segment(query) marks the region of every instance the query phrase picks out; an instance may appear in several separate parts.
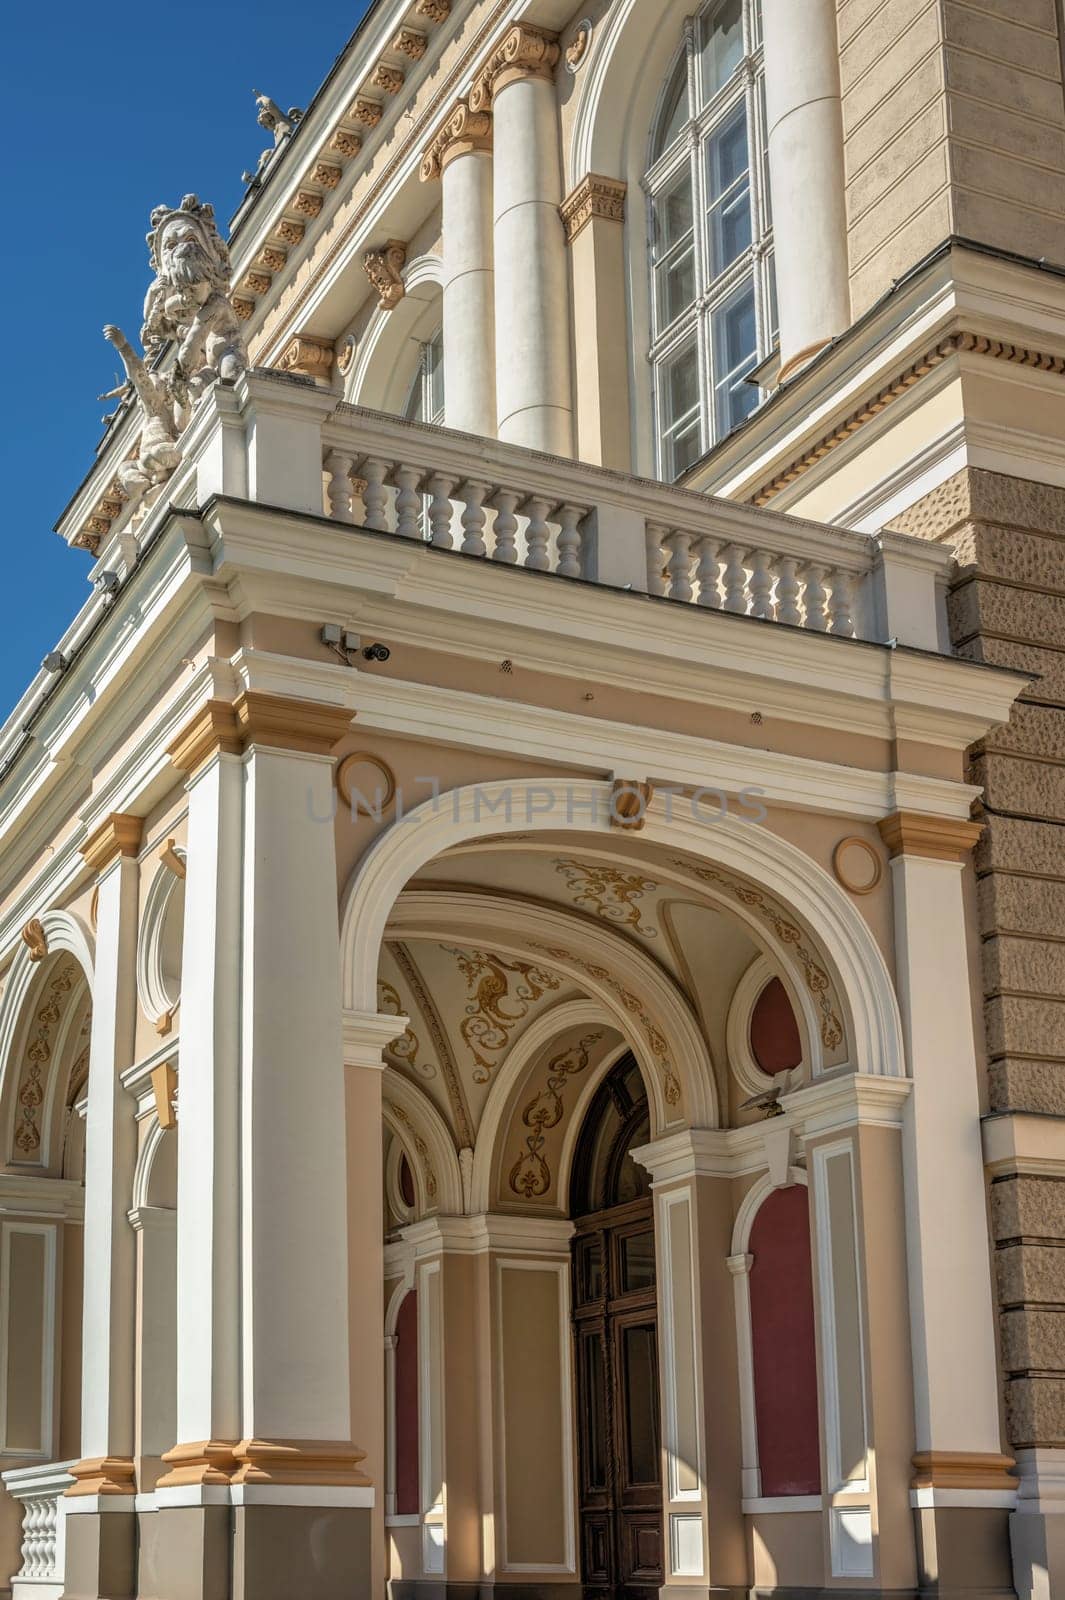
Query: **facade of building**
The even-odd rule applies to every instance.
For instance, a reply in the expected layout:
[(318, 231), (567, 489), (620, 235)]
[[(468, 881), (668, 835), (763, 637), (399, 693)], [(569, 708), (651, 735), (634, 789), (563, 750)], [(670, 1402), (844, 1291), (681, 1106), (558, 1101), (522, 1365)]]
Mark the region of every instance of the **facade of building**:
[(15, 1600), (545, 1600), (830, 1595), (1065, 1597), (1065, 266), (1065, 108), (1058, 0), (549, 0), (545, 0), (377, 0), (304, 113), (257, 98), (272, 137), (224, 243), (197, 196), (153, 212), (143, 352), (111, 328), (131, 380), (60, 527), (93, 592), (0, 733), (0, 1559)]

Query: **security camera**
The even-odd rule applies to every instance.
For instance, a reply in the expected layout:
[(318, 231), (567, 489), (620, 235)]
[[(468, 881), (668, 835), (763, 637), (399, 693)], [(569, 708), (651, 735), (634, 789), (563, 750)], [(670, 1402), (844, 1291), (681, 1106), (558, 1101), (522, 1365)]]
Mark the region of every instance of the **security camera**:
[(383, 663), (390, 659), (390, 652), (389, 648), (380, 643), (376, 642), (362, 649), (362, 656), (368, 661)]
[(58, 674), (63, 672), (69, 667), (69, 661), (66, 655), (60, 650), (52, 650), (45, 655), (42, 662), (42, 668), (52, 674)]
[(105, 597), (115, 597), (121, 586), (121, 579), (119, 574), (112, 570), (104, 570), (92, 580), (92, 585), (95, 592)]

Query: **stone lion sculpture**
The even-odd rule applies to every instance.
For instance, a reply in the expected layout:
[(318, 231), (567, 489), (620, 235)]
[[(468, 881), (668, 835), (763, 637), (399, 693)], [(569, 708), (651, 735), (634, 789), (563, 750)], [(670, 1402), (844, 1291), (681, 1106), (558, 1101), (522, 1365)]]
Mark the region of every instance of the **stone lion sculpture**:
[[(201, 202), (196, 195), (185, 195), (177, 209), (162, 205), (151, 211), (151, 231), (146, 235), (155, 276), (146, 296), (141, 337), (145, 358), (138, 356), (122, 331), (109, 324), (103, 332), (121, 356), (130, 386), (139, 399), (145, 418), (137, 459), (124, 463), (117, 474), (123, 489), (135, 505), (155, 495), (182, 459), (176, 443), (195, 401), (214, 381), (230, 385), (249, 365), (240, 325), (229, 299), (230, 262), (228, 249), (218, 230), (212, 206)], [(174, 345), (174, 360), (163, 370), (153, 370), (167, 345)]]

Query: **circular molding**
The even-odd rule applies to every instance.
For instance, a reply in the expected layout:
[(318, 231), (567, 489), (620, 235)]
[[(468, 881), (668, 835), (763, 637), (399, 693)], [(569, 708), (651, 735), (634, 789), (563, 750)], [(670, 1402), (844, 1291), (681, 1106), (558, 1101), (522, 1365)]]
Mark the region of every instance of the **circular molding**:
[(342, 343), (336, 358), (337, 369), (342, 377), (346, 377), (354, 363), (358, 348), (358, 341), (355, 334), (351, 333), (346, 336)]
[(806, 1075), (806, 1056), (804, 1047), (803, 1059), (798, 1066), (773, 1075), (765, 1073), (755, 1059), (750, 1043), (750, 1025), (755, 1006), (766, 985), (778, 974), (765, 955), (756, 957), (740, 979), (730, 1004), (726, 1026), (726, 1042), (728, 1062), (740, 1086), (750, 1095), (760, 1095), (773, 1088), (782, 1086), (789, 1091), (797, 1087)]
[(394, 1131), (385, 1165), (385, 1179), (386, 1195), (390, 1209), (401, 1225), (406, 1225), (416, 1220), (416, 1205), (409, 1205), (403, 1197), (401, 1177), (401, 1165), (406, 1160), (415, 1188), (415, 1195), (418, 1191), (414, 1166), (411, 1162), (400, 1133)]
[(587, 57), (592, 38), (593, 26), (590, 17), (585, 17), (578, 23), (571, 40), (565, 49), (566, 70), (575, 76)]
[[(179, 913), (183, 915), (184, 880), (164, 864), (160, 864), (147, 891), (138, 942), (137, 961), (137, 990), (142, 1012), (155, 1023), (173, 1014), (180, 1002), (180, 977), (167, 968), (167, 934), (174, 931), (171, 919)], [(183, 863), (186, 859), (186, 850), (176, 845), (174, 852)]]
[[(883, 864), (879, 853), (869, 841), (859, 836), (846, 836), (837, 843), (833, 851), (832, 860), (833, 870), (838, 881), (849, 893), (860, 896), (871, 893), (879, 884), (883, 875)], [(866, 866), (864, 874), (855, 857), (864, 858)]]
[[(360, 802), (353, 807), (357, 814), (364, 816), (380, 816), (392, 806), (396, 792), (396, 782), (393, 770), (382, 760), (369, 752), (357, 751), (349, 754), (339, 763), (336, 774), (336, 784), (339, 795), (348, 809), (353, 810), (352, 795), (353, 791), (360, 796)], [(367, 796), (367, 790), (353, 781), (353, 774), (360, 765), (367, 765), (375, 769), (383, 781), (376, 791), (381, 798), (376, 808), (367, 806), (361, 803)]]

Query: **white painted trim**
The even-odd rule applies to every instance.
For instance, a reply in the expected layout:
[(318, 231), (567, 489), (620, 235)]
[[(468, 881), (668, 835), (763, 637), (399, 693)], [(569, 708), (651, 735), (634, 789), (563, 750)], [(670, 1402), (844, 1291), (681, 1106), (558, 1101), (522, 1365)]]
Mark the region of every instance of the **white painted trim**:
[(44, 1241), (42, 1272), (40, 1446), (35, 1450), (18, 1449), (19, 1455), (51, 1457), (54, 1449), (53, 1431), (55, 1401), (57, 1227), (55, 1223), (10, 1219), (0, 1224), (0, 1445), (4, 1453), (10, 1453), (7, 1444), (7, 1399), (9, 1379), (8, 1367), (11, 1345), (8, 1335), (12, 1318), (18, 1314), (18, 1305), (12, 1303), (10, 1283), (10, 1256), (12, 1236), (17, 1233), (40, 1236)]
[(236, 1507), (247, 1505), (346, 1507), (372, 1508), (375, 1502), (375, 1492), (373, 1486), (277, 1485), (233, 1484), (230, 1489), (230, 1503)]
[[(419, 1413), (419, 1517), (422, 1528), (422, 1568), (427, 1575), (442, 1576), (446, 1573), (446, 1499), (427, 1504), (427, 1496), (432, 1477), (434, 1453), (440, 1453), (442, 1495), (446, 1493), (446, 1403), (442, 1261), (437, 1258), (418, 1263), (416, 1277), (418, 1321)], [(439, 1340), (433, 1344), (432, 1312), (435, 1298)], [(436, 1276), (438, 1283), (431, 1290), (430, 1282)], [(434, 1539), (434, 1529), (440, 1536)]]
[[(810, 1075), (808, 1063), (809, 1051), (807, 1040), (808, 1008), (803, 996), (795, 994), (792, 976), (788, 971), (781, 972), (763, 955), (757, 956), (741, 977), (730, 1003), (726, 1024), (726, 1045), (730, 1069), (749, 1096), (761, 1094), (772, 1088), (797, 1089)], [(763, 1072), (754, 1057), (750, 1043), (750, 1025), (754, 1007), (764, 988), (773, 977), (780, 977), (800, 1026), (800, 1036), (803, 1048), (803, 1059), (796, 1068), (775, 1076)]]
[(534, 1573), (572, 1575), (576, 1573), (576, 1490), (573, 1435), (573, 1389), (569, 1286), (570, 1280), (569, 1255), (565, 1262), (519, 1257), (499, 1256), (495, 1264), (496, 1307), (495, 1312), (499, 1391), (504, 1404), (506, 1392), (502, 1318), (502, 1275), (504, 1271), (542, 1272), (556, 1277), (558, 1288), (562, 1463), (564, 1522), (564, 1561), (560, 1563), (510, 1563), (507, 1553), (507, 1471), (504, 1430), (500, 1428), (497, 1436), (498, 1450), (499, 1513), (498, 1517), (500, 1565), (502, 1573)]
[(829, 1493), (868, 1494), (870, 1487), (868, 1476), (850, 1481), (843, 1477), (840, 1449), (840, 1403), (838, 1383), (838, 1355), (831, 1231), (829, 1222), (827, 1164), (830, 1159), (843, 1155), (848, 1159), (851, 1195), (851, 1217), (857, 1281), (857, 1314), (860, 1344), (861, 1402), (866, 1465), (868, 1473), (869, 1449), (867, 1382), (863, 1296), (863, 1264), (859, 1237), (854, 1147), (848, 1139), (816, 1147), (813, 1151), (813, 1176), (816, 1216), (817, 1274), (820, 1302), (824, 1444)]
[[(668, 1506), (680, 1504), (700, 1506), (706, 1482), (702, 1395), (699, 1366), (699, 1312), (698, 1271), (695, 1242), (695, 1193), (691, 1185), (657, 1194), (655, 1202), (659, 1223), (658, 1273), (660, 1286), (658, 1304), (661, 1335), (662, 1447), (666, 1460), (665, 1491)], [(687, 1352), (678, 1351), (672, 1254), (672, 1212), (681, 1205), (687, 1206), (687, 1244), (692, 1312), (691, 1345)], [(690, 1358), (696, 1401), (697, 1458), (694, 1464), (698, 1482), (693, 1489), (683, 1490), (678, 1485), (679, 1448), (678, 1364), (684, 1354)]]
[(914, 1509), (939, 1508), (959, 1508), (970, 1507), (1018, 1510), (1018, 1491), (1005, 1490), (955, 1489), (929, 1487), (910, 1490), (910, 1504)]
[[(406, 1152), (414, 1181), (417, 1200), (417, 1211), (422, 1217), (431, 1212), (460, 1215), (464, 1209), (461, 1171), (453, 1139), (441, 1113), (427, 1093), (394, 1068), (385, 1066), (382, 1086), (382, 1116)], [(437, 1187), (436, 1198), (430, 1198), (420, 1157), (412, 1143), (411, 1132), (391, 1110), (393, 1104), (408, 1116), (416, 1131), (425, 1141), (430, 1154)]]
[[(141, 1010), (153, 1023), (166, 1012), (172, 1012), (180, 1002), (180, 983), (176, 988), (167, 982), (162, 965), (162, 943), (168, 914), (173, 914), (179, 899), (183, 899), (184, 880), (176, 875), (168, 866), (160, 863), (152, 878), (144, 899), (137, 944), (136, 969), (137, 992)], [(188, 858), (184, 847), (175, 845), (175, 853), (183, 862)]]

